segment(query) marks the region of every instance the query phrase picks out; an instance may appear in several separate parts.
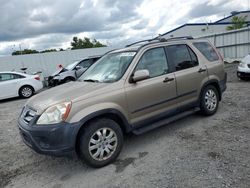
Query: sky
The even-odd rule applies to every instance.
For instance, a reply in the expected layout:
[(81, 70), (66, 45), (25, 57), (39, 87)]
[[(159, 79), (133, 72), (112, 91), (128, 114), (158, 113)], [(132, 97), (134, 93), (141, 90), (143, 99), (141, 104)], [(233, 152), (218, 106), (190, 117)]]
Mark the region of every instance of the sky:
[(40, 50), (55, 48), (57, 49), (61, 48), (68, 49), (74, 35), (81, 38), (85, 37), (94, 38), (109, 46), (121, 46), (136, 41), (155, 37), (179, 26), (186, 23), (209, 22), (213, 22), (226, 16), (230, 15), (230, 12), (237, 11), (249, 10), (249, 0), (0, 0), (0, 56), (9, 55), (14, 51), (27, 48), (31, 49)]

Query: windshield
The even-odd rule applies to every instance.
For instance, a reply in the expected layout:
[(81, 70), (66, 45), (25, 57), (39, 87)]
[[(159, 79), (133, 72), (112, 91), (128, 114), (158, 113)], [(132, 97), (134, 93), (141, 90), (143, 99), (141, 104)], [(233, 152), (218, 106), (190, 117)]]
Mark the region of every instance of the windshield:
[(117, 53), (111, 53), (104, 56), (89, 68), (79, 79), (79, 81), (100, 82), (114, 82), (120, 79), (123, 75), (127, 69), (136, 53), (137, 52), (119, 52)]

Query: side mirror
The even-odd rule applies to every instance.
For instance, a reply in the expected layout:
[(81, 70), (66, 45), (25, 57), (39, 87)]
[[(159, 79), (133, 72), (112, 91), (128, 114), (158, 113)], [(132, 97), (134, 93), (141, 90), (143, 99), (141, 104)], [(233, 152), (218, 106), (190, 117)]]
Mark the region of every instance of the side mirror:
[(82, 67), (78, 65), (74, 68), (77, 70), (82, 69)]
[(135, 72), (132, 78), (132, 82), (136, 82), (144, 80), (149, 78), (149, 71), (146, 69), (142, 69), (144, 70), (139, 70)]

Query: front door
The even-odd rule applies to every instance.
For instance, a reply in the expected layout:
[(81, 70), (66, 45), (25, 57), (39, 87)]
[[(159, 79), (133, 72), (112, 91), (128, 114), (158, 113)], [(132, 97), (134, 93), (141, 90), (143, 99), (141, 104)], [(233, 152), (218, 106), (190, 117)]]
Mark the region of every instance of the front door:
[(7, 73), (4, 73), (0, 74), (0, 89), (1, 87), (0, 95), (0, 99), (2, 99), (10, 97), (17, 96), (18, 93), (17, 92), (18, 82), (14, 74)]
[(176, 106), (174, 102), (176, 95), (176, 84), (173, 73), (169, 73), (169, 68), (166, 57), (165, 53), (165, 49), (163, 47), (146, 50), (141, 57), (134, 71), (147, 69), (145, 70), (149, 70), (150, 78), (140, 81), (136, 83), (128, 83), (125, 87), (126, 95), (131, 118), (131, 123), (134, 124), (149, 119), (154, 116), (159, 115), (167, 111), (173, 110)]

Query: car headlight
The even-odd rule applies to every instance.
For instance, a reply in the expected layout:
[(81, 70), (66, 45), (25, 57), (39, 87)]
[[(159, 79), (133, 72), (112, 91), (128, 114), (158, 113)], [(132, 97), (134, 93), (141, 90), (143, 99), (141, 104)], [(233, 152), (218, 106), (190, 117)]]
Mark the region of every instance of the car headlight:
[(239, 66), (240, 67), (244, 68), (246, 65), (245, 63), (240, 63)]
[(59, 123), (66, 120), (70, 111), (71, 107), (71, 102), (63, 102), (65, 103), (60, 103), (52, 106), (46, 109), (39, 118), (37, 122), (37, 124), (54, 124)]

